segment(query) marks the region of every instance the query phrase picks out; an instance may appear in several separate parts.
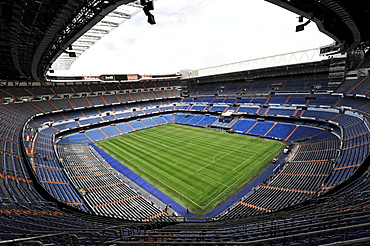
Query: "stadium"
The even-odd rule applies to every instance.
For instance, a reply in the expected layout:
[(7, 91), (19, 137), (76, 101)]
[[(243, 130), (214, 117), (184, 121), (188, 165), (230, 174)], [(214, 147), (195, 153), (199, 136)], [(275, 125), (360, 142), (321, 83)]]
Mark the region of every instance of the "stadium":
[[(302, 32), (310, 22), (314, 22), (321, 32), (336, 40), (333, 44), (313, 50), (196, 70), (184, 70), (162, 75), (118, 74), (98, 74), (91, 76), (54, 76), (55, 70), (67, 69), (87, 50), (112, 30), (138, 13), (147, 15), (149, 24), (155, 24), (153, 1), (111, 0), (60, 0), (20, 1), (0, 0), (0, 142), (1, 146), (0, 177), (0, 245), (368, 245), (370, 240), (369, 197), (370, 178), (369, 165), (370, 121), (370, 62), (369, 58), (370, 30), (369, 4), (337, 0), (265, 0), (300, 16), (295, 32)], [(317, 52), (324, 59), (250, 68), (252, 63), (283, 60), (290, 56), (308, 57), (311, 52)], [(130, 7), (132, 11), (127, 13), (124, 7)]]

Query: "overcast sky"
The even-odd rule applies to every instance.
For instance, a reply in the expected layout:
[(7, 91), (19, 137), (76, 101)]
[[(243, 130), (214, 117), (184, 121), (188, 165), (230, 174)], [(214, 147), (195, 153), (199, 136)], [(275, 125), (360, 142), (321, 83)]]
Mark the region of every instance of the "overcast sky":
[(115, 73), (161, 74), (178, 72), (183, 69), (197, 69), (268, 56), (309, 49), (331, 44), (333, 40), (318, 31), (315, 23), (311, 23), (301, 32), (296, 33), (295, 28), (298, 23), (297, 15), (263, 0), (159, 0), (155, 2), (153, 13), (157, 24), (151, 26), (147, 21), (146, 17), (142, 11), (107, 35), (82, 55), (71, 67), (70, 73), (82, 75), (95, 75)]

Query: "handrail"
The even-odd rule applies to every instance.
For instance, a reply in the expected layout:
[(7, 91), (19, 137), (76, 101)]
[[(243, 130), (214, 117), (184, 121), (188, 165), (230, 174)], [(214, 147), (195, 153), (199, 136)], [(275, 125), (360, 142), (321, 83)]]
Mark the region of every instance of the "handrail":
[[(272, 237), (274, 232), (272, 231), (268, 232), (267, 230), (264, 235), (270, 235), (272, 236), (264, 239), (253, 240), (245, 242), (234, 242), (236, 241), (230, 242), (231, 241), (225, 242), (206, 242), (198, 240), (199, 241), (190, 241), (192, 242), (184, 241), (179, 242), (161, 241), (136, 241), (138, 240), (131, 241), (115, 240), (110, 242), (119, 245), (132, 245), (130, 244), (139, 245), (146, 245), (150, 244), (161, 245), (171, 245), (175, 244), (190, 245), (215, 245), (213, 244), (222, 245), (253, 245), (258, 243), (271, 242), (279, 240), (285, 240), (293, 238), (307, 238), (308, 242), (311, 242), (314, 235), (332, 232), (339, 230), (345, 230), (345, 232), (341, 235), (345, 236), (349, 229), (354, 229), (365, 226), (370, 226), (370, 222), (357, 225), (345, 226), (336, 228), (326, 229), (313, 232), (302, 233), (294, 234), (286, 236), (282, 236)], [(171, 237), (171, 235), (162, 235), (161, 238), (166, 239)], [(363, 238), (364, 241), (360, 242), (367, 242), (368, 238)], [(187, 238), (194, 238), (194, 236), (190, 236)], [(197, 239), (205, 238), (202, 236)], [(223, 238), (230, 236), (223, 236)], [(154, 236), (149, 236), (152, 238)], [(180, 236), (176, 238), (181, 238)], [(344, 239), (343, 243), (346, 241)]]

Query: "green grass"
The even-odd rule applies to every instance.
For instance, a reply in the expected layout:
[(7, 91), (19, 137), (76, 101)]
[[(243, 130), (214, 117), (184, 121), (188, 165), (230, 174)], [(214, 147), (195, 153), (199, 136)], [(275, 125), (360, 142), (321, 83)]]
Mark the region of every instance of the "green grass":
[(271, 160), (279, 154), (285, 145), (280, 142), (210, 130), (205, 128), (198, 128), (174, 124), (169, 124), (132, 133), (96, 143), (101, 148), (180, 204), (197, 216), (204, 215), (234, 195), (268, 168)]

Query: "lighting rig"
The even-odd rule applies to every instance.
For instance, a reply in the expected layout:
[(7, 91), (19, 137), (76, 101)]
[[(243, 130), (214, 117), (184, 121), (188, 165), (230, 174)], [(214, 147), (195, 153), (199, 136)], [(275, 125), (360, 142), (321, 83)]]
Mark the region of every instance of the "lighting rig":
[(140, 0), (140, 4), (143, 6), (143, 10), (146, 16), (148, 16), (148, 20), (146, 21), (152, 25), (156, 24), (154, 17), (154, 15), (150, 13), (150, 10), (154, 10), (154, 8), (153, 1), (151, 0)]

